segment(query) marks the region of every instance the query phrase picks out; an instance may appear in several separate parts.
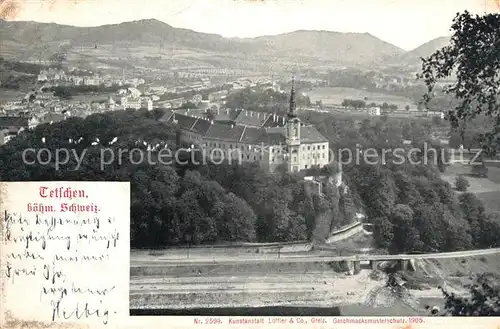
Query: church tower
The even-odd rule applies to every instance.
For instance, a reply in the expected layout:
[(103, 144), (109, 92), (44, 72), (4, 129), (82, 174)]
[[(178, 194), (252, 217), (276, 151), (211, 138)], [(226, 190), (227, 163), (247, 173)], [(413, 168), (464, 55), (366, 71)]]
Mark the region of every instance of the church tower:
[(292, 83), (290, 99), (289, 110), (287, 115), (286, 136), (286, 140), (288, 152), (288, 172), (296, 172), (300, 170), (300, 140), (301, 120), (297, 117), (296, 108), (295, 90), (294, 81), (294, 77), (292, 77)]

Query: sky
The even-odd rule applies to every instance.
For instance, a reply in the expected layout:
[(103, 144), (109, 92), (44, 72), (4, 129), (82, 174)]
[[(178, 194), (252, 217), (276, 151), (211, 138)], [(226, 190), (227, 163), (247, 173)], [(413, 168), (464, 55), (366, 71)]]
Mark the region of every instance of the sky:
[(480, 14), (499, 10), (495, 0), (5, 0), (16, 4), (16, 9), (7, 19), (12, 20), (49, 22), (79, 26), (94, 26), (154, 18), (176, 27), (189, 29), (202, 32), (219, 34), (228, 37), (251, 37), (284, 33), (299, 30), (326, 30), (330, 31), (368, 33), (406, 50), (411, 50), (437, 37), (450, 35), (450, 26), (456, 13), (466, 10)]

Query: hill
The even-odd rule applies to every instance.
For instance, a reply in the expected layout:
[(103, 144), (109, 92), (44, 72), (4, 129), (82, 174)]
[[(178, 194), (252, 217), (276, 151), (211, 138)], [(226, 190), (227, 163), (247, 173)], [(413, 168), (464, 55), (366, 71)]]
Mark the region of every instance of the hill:
[(379, 39), (368, 33), (345, 33), (326, 31), (308, 31), (303, 30), (274, 36), (264, 36), (253, 39), (259, 46), (259, 48), (272, 50), (283, 56), (307, 56), (353, 63), (369, 63), (376, 59), (380, 59), (395, 56), (404, 53), (402, 49)]
[[(149, 19), (95, 27), (76, 27), (50, 23), (0, 21), (0, 38), (4, 41), (0, 54), (6, 58), (16, 57), (22, 60), (32, 60), (47, 59), (59, 52), (82, 54), (86, 56), (99, 56), (92, 52), (97, 46), (106, 49), (106, 55), (101, 54), (100, 56), (117, 58), (167, 55), (173, 51), (183, 57), (183, 52), (190, 52), (188, 57), (192, 60), (193, 54), (202, 56), (208, 53), (227, 59), (235, 58), (258, 62), (285, 62), (297, 63), (305, 61), (304, 65), (325, 63), (342, 65), (351, 64), (368, 64), (376, 60), (403, 54), (404, 51), (367, 33), (345, 33), (322, 31), (299, 31), (273, 36), (266, 36), (254, 38), (226, 38), (219, 35), (203, 33), (173, 27), (163, 22), (153, 19)], [(231, 65), (230, 61), (220, 61), (224, 65)], [(199, 59), (198, 64), (206, 63)]]
[(450, 42), (450, 37), (439, 37), (437, 38), (425, 43), (422, 45), (410, 51), (405, 55), (410, 56), (412, 56), (420, 58), (421, 57), (427, 57), (431, 55), (432, 53), (441, 48), (448, 45)]
[(411, 66), (416, 66), (420, 67), (421, 63), (421, 59), (429, 56), (437, 50), (442, 48), (450, 43), (450, 37), (439, 37), (427, 42), (416, 48), (403, 54), (389, 59), (389, 61), (395, 64)]

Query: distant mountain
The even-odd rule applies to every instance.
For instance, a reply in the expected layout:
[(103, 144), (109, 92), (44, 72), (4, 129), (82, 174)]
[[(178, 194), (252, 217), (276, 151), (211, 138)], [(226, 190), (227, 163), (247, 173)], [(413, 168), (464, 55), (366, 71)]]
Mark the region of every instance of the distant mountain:
[(449, 45), (450, 41), (450, 37), (438, 37), (418, 47), (399, 56), (391, 58), (390, 61), (394, 63), (405, 65), (421, 65), (421, 58), (425, 58), (431, 55), (437, 50)]
[(325, 31), (307, 31), (302, 30), (274, 36), (265, 36), (252, 39), (263, 48), (266, 47), (284, 55), (295, 56), (305, 56), (344, 61), (344, 62), (363, 63), (368, 63), (377, 58), (383, 58), (395, 56), (404, 53), (404, 50), (377, 38), (367, 33), (345, 33)]
[(225, 49), (232, 41), (221, 36), (212, 34), (200, 33), (189, 30), (175, 28), (165, 23), (152, 19), (93, 27), (78, 27), (48, 23), (28, 22), (13, 22), (0, 20), (0, 35), (3, 40), (15, 41), (26, 45), (34, 42), (53, 43), (70, 43), (75, 46), (96, 45), (107, 45), (125, 43), (133, 45), (166, 43), (204, 49)]
[(408, 52), (408, 55), (412, 55), (420, 58), (421, 57), (427, 57), (429, 56), (437, 50), (442, 48), (450, 44), (450, 37), (440, 37), (435, 39), (434, 39)]
[(255, 61), (298, 61), (345, 64), (367, 64), (379, 59), (403, 55), (404, 51), (367, 33), (345, 33), (322, 31), (299, 31), (273, 36), (266, 36), (254, 38), (225, 38), (219, 35), (203, 33), (173, 27), (158, 20), (151, 19), (94, 27), (78, 27), (45, 23), (0, 21), (0, 38), (2, 42), (1, 56), (14, 57), (22, 53), (26, 57), (34, 56), (35, 52), (55, 53), (62, 44), (69, 50), (78, 52), (80, 48), (108, 45), (114, 48), (140, 49), (144, 57), (144, 47), (169, 48), (175, 47), (176, 50), (191, 50), (203, 53), (208, 52)]

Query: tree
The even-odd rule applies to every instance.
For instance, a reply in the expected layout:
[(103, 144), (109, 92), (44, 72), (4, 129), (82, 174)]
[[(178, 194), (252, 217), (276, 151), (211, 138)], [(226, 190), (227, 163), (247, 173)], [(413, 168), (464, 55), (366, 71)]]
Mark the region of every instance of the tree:
[(408, 105), (405, 106), (406, 111), (409, 111), (410, 110), (410, 106)]
[(487, 217), (483, 223), (482, 228), (482, 234), (483, 232), (482, 240), (482, 244), (486, 247), (500, 247), (500, 212), (494, 212), (487, 215)]
[(456, 177), (455, 184), (455, 186), (458, 191), (465, 192), (470, 185), (469, 181), (462, 175), (458, 175), (460, 176)]
[(467, 192), (462, 194), (459, 196), (460, 208), (462, 209), (463, 217), (469, 222), (470, 228), (470, 234), (472, 238), (475, 245), (481, 245), (483, 240), (483, 235), (484, 233), (482, 229), (483, 224), (487, 215), (485, 211), (485, 208), (481, 201), (478, 199), (476, 195)]
[(381, 248), (388, 249), (392, 246), (393, 241), (394, 237), (394, 225), (390, 222), (388, 218), (384, 217), (377, 217), (372, 220), (374, 227), (374, 239), (377, 246)]
[(212, 120), (216, 118), (217, 114), (217, 112), (212, 109), (207, 109), (206, 114), (206, 115), (209, 120)]
[(414, 226), (413, 221), (414, 211), (407, 205), (397, 204), (394, 208), (390, 216), (390, 221), (394, 226), (393, 231), (394, 236), (391, 247), (392, 251), (401, 251), (422, 250), (423, 244), (420, 238), (418, 230)]
[(243, 200), (232, 193), (228, 193), (225, 197), (224, 202), (224, 213), (222, 217), (222, 222), (217, 225), (219, 230), (218, 235), (219, 239), (238, 241), (254, 241), (256, 237), (255, 229), (256, 217), (251, 207)]
[(459, 297), (452, 293), (448, 293), (443, 289), (441, 289), (446, 299), (445, 312), (447, 315), (458, 316), (500, 316), (500, 287), (498, 283), (500, 280), (500, 276), (497, 274), (488, 274), (490, 273), (479, 276), (475, 282), (470, 288), (470, 298)]
[(197, 108), (196, 104), (193, 103), (189, 101), (181, 105), (180, 109), (193, 109)]
[(435, 252), (442, 249), (445, 242), (443, 222), (439, 219), (439, 214), (435, 212), (439, 207), (439, 204), (435, 204), (430, 207), (426, 204), (421, 203), (416, 206), (414, 212), (414, 216), (415, 226), (419, 232), (420, 239), (423, 243), (423, 251)]
[(444, 47), (423, 60), (422, 65), (422, 72), (417, 76), (425, 81), (428, 90), (423, 99), (424, 103), (429, 103), (435, 93), (436, 81), (451, 77), (456, 74), (456, 82), (446, 85), (443, 89), (443, 93), (455, 96), (459, 102), (456, 107), (448, 111), (446, 116), (454, 129), (460, 129), (463, 137), (467, 122), (478, 115), (483, 114), (493, 119), (494, 127), (489, 131), (480, 136), (481, 145), (487, 154), (495, 154), (500, 148), (500, 137), (496, 136), (500, 131), (500, 99), (498, 93), (500, 82), (498, 75), (500, 67), (500, 14), (472, 15), (466, 11), (461, 14), (457, 14), (452, 25), (453, 34), (450, 45)]

